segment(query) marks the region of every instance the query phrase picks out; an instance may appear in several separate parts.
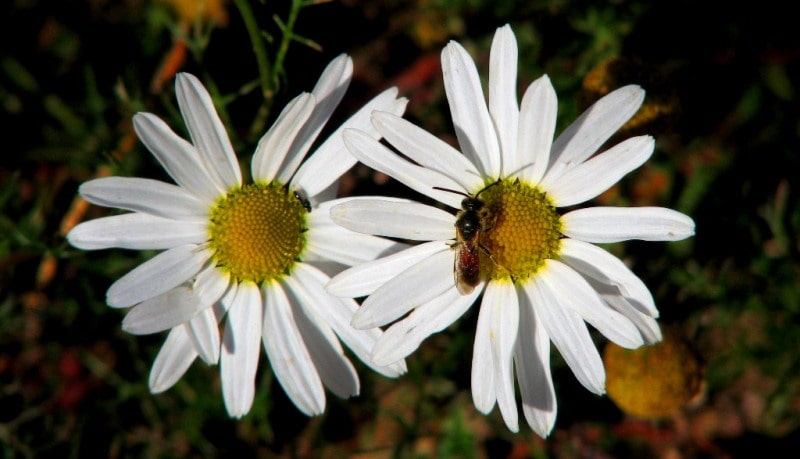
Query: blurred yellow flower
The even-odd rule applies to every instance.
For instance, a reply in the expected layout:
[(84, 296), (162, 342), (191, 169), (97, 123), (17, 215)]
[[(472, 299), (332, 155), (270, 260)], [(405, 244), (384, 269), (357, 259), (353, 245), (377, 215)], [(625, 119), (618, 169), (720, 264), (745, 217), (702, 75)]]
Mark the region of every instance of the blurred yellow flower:
[(610, 58), (595, 66), (585, 77), (582, 84), (583, 99), (587, 101), (594, 101), (615, 89), (626, 84), (635, 83), (641, 84), (648, 92), (648, 99), (644, 102), (639, 110), (619, 131), (623, 133), (642, 130), (661, 130), (661, 125), (670, 125), (678, 109), (677, 101), (671, 93), (669, 87), (663, 77), (661, 69), (648, 66), (638, 61), (619, 58)]
[(199, 16), (202, 20), (212, 22), (218, 25), (225, 25), (228, 20), (227, 12), (225, 8), (226, 0), (159, 0), (171, 6), (178, 17), (180, 22), (192, 24)]
[(659, 418), (671, 416), (702, 393), (703, 371), (700, 361), (687, 342), (676, 328), (665, 328), (662, 341), (654, 345), (632, 350), (624, 349), (610, 342), (604, 349), (604, 361), (607, 374), (606, 387), (608, 395), (623, 412), (641, 418)]

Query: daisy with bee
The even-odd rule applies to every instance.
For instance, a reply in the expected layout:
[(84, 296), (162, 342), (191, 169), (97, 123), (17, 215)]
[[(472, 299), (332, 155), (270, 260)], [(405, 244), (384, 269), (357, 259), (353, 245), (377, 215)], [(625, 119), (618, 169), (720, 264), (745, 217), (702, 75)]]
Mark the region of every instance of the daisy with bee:
[(622, 261), (596, 244), (630, 240), (677, 241), (694, 235), (694, 222), (689, 216), (663, 207), (590, 207), (561, 210), (593, 199), (645, 162), (654, 152), (655, 140), (647, 135), (630, 138), (607, 148), (603, 144), (638, 111), (645, 97), (644, 89), (634, 85), (618, 88), (600, 99), (556, 137), (557, 95), (547, 75), (531, 83), (518, 103), (516, 91), (517, 43), (509, 25), (497, 29), (490, 54), (488, 104), (483, 92), (478, 70), (468, 53), (458, 42), (449, 42), (441, 56), (445, 89), (460, 151), (412, 123), (389, 113), (373, 112), (372, 123), (382, 137), (404, 157), (357, 129), (344, 130), (344, 143), (356, 159), (455, 211), (402, 199), (379, 197), (344, 198), (330, 210), (333, 221), (356, 232), (419, 242), (408, 249), (347, 269), (332, 278), (325, 288), (336, 296), (365, 299), (350, 323), (359, 330), (389, 325), (371, 353), (373, 364), (384, 365), (409, 356), (429, 336), (445, 329), (479, 302), (472, 361), (471, 387), (474, 405), (485, 414), (497, 406), (509, 430), (519, 431), (515, 382), (519, 387), (524, 418), (532, 429), (544, 438), (552, 430), (558, 408), (550, 368), (551, 341), (582, 385), (595, 394), (605, 393), (605, 370), (587, 324), (621, 347), (631, 349), (662, 340), (655, 301), (647, 287)]

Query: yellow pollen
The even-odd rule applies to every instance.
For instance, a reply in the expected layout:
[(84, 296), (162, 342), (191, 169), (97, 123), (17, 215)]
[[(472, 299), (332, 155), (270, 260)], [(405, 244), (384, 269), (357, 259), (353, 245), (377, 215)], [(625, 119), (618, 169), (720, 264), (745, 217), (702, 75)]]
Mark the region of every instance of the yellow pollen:
[(229, 193), (217, 202), (211, 212), (209, 230), (211, 248), (214, 252), (214, 260), (219, 268), (228, 271), (235, 281), (249, 281), (260, 283), (281, 277), (289, 273), (300, 256), (305, 245), (307, 228), (306, 219), (307, 211), (299, 197), (278, 183), (264, 184), (250, 184)]
[(561, 228), (560, 216), (552, 202), (539, 188), (514, 180), (505, 180), (487, 188), (478, 197), (486, 203), (481, 215), (482, 230), (479, 240), (491, 256), (484, 254), (481, 263), (485, 277), (495, 280), (506, 279), (522, 282), (537, 273), (547, 259), (557, 258), (560, 250)]

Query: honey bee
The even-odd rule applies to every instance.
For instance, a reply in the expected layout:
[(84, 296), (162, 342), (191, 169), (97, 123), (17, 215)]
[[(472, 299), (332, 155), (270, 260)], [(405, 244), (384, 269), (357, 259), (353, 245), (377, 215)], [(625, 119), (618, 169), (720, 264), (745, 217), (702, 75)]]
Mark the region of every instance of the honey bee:
[(479, 250), (484, 252), (493, 262), (494, 259), (489, 251), (479, 240), (481, 234), (490, 231), (493, 225), (492, 216), (485, 210), (485, 202), (478, 196), (485, 190), (499, 183), (499, 178), (497, 182), (487, 185), (473, 196), (456, 190), (438, 187), (433, 188), (443, 191), (451, 192), (465, 196), (461, 203), (461, 210), (457, 213), (455, 225), (456, 231), (456, 241), (452, 246), (456, 251), (454, 266), (454, 277), (457, 289), (463, 295), (471, 294), (480, 282), (481, 267)]

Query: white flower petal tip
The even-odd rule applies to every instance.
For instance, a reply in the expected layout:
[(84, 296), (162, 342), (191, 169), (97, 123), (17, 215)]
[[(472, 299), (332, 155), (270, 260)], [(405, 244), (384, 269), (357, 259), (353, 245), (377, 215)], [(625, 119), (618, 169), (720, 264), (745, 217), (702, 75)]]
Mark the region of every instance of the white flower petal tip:
[(546, 189), (566, 171), (582, 163), (589, 158), (622, 126), (634, 115), (643, 102), (645, 93), (639, 86), (629, 85), (611, 92), (596, 102), (582, 114), (563, 131), (553, 143), (551, 151), (550, 166), (541, 183)]
[(482, 183), (481, 175), (472, 162), (454, 148), (425, 130), (404, 119), (395, 113), (377, 111), (372, 113), (372, 122), (375, 128), (390, 144), (417, 164), (445, 175), (460, 185), (465, 190), (477, 189)]
[[(368, 314), (363, 313), (361, 307), (354, 315), (350, 323), (352, 327), (358, 330), (364, 330), (369, 329), (375, 327), (373, 318)], [(378, 366), (383, 366), (394, 362), (392, 361), (387, 362), (384, 360), (377, 361), (373, 355), (373, 360)]]
[(207, 238), (207, 224), (202, 221), (179, 221), (136, 212), (99, 218), (81, 223), (74, 227), (67, 235), (68, 242), (75, 247), (84, 250), (95, 250), (111, 248), (125, 248), (137, 250), (157, 249), (168, 249), (179, 245), (204, 242)]
[(646, 92), (641, 86), (632, 84), (624, 86), (613, 91), (605, 96), (603, 97), (617, 96), (616, 103), (622, 106), (636, 107), (637, 111), (645, 99)]
[(443, 241), (434, 241), (416, 245), (412, 247), (370, 262), (363, 263), (341, 272), (332, 278), (326, 285), (326, 290), (332, 295), (345, 298), (356, 298), (368, 296), (391, 279), (420, 261), (437, 252), (450, 250), (449, 242)]
[(489, 111), (496, 131), (502, 158), (502, 174), (507, 177), (511, 172), (518, 170), (523, 160), (518, 154), (517, 147), (520, 108), (518, 103), (516, 90), (517, 84), (518, 49), (516, 39), (509, 25), (497, 29), (492, 42), (490, 53), (489, 84), (488, 93)]
[[(402, 357), (398, 359), (395, 352), (384, 347), (377, 347), (371, 357), (371, 362), (378, 367), (391, 367), (402, 362), (402, 365), (405, 366), (405, 362)], [(403, 371), (398, 373), (397, 376), (404, 374), (406, 370), (404, 369)]]
[[(193, 345), (200, 358), (208, 365), (215, 365), (219, 362), (220, 344), (220, 340), (218, 322), (214, 314), (213, 307), (206, 307), (203, 311), (194, 317), (186, 326)], [(201, 297), (202, 302), (202, 295), (197, 294)]]
[(163, 121), (155, 115), (148, 113), (138, 113), (133, 116), (133, 128), (141, 141), (160, 163), (177, 184), (207, 204), (213, 203), (226, 190), (217, 188), (215, 179), (202, 163), (199, 152), (195, 146), (179, 136)]
[(689, 216), (671, 209), (656, 207), (623, 208), (611, 207), (592, 207), (576, 210), (566, 214), (561, 218), (564, 225), (564, 234), (571, 238), (594, 243), (608, 243), (636, 239), (648, 241), (679, 241), (695, 235), (695, 223)]
[(390, 378), (396, 378), (402, 376), (408, 372), (408, 368), (404, 358), (401, 360), (388, 365), (383, 365), (379, 367), (385, 368), (384, 375)]
[(467, 51), (455, 41), (451, 41), (444, 49), (441, 55), (442, 69), (445, 89), (458, 142), (463, 153), (476, 164), (480, 166), (483, 176), (496, 177), (501, 173), (501, 159), (500, 142), (486, 102), (477, 68)]
[(298, 170), (290, 183), (291, 187), (304, 189), (308, 197), (312, 198), (327, 188), (356, 163), (355, 157), (350, 153), (345, 145), (341, 134), (347, 129), (358, 129), (364, 131), (375, 139), (379, 141), (380, 135), (371, 124), (370, 117), (374, 111), (384, 111), (400, 116), (405, 110), (408, 101), (404, 98), (397, 99), (398, 88), (389, 88), (372, 99), (348, 119), (323, 142)]
[(220, 368), (224, 402), (230, 417), (240, 418), (249, 412), (253, 402), (255, 393), (255, 380), (260, 352), (262, 332), (263, 303), (259, 289), (252, 282), (243, 282), (239, 286), (227, 315), (220, 359)]
[(523, 96), (520, 107), (519, 123), (517, 143), (517, 153), (524, 158), (519, 165), (518, 170), (506, 170), (511, 174), (532, 183), (539, 183), (546, 171), (550, 156), (557, 119), (558, 106), (556, 93), (548, 76), (544, 75), (529, 85)]
[(168, 335), (152, 366), (149, 378), (149, 386), (151, 393), (155, 394), (163, 392), (172, 387), (182, 376), (188, 369), (196, 358), (197, 354), (194, 349), (184, 327), (179, 326), (172, 329)]
[(495, 33), (495, 41), (500, 37), (504, 40), (512, 40), (516, 43), (515, 33), (514, 35), (513, 30), (509, 24), (505, 24), (505, 25), (498, 27)]
[(433, 169), (420, 166), (412, 163), (401, 157), (364, 131), (357, 129), (345, 129), (342, 134), (342, 138), (346, 147), (357, 160), (370, 167), (394, 178), (414, 190), (455, 208), (460, 208), (461, 195), (434, 189), (436, 187), (455, 189), (463, 188), (460, 184), (446, 175)]
[(255, 181), (271, 181), (277, 174), (292, 146), (298, 134), (313, 112), (316, 102), (314, 96), (309, 93), (302, 93), (287, 104), (274, 123), (259, 141), (251, 162), (252, 175)]
[(79, 188), (79, 194), (90, 203), (105, 207), (124, 209), (177, 220), (206, 219), (208, 211), (207, 206), (181, 187), (156, 180), (141, 178), (117, 177), (105, 177), (84, 182)]
[(159, 254), (135, 268), (112, 284), (107, 292), (106, 301), (112, 307), (129, 307), (150, 299), (167, 292), (189, 280), (198, 273), (211, 255), (209, 251), (204, 250), (192, 245), (182, 245), (166, 251)]
[(650, 157), (654, 151), (655, 141), (653, 137), (645, 135), (628, 139), (599, 154), (588, 160), (565, 171), (549, 188), (548, 193), (558, 207), (564, 207), (582, 203), (597, 196), (607, 190), (621, 179), (625, 175), (644, 164)]
[(386, 333), (377, 328), (368, 330), (376, 332), (374, 335), (376, 339), (368, 356), (368, 360), (376, 371), (386, 377), (394, 379), (407, 373), (408, 369), (405, 358), (408, 354), (404, 352), (389, 352), (391, 347), (397, 350), (397, 346), (388, 346), (389, 342), (385, 339)]
[(199, 79), (189, 73), (178, 73), (176, 80), (176, 94), (181, 112), (193, 143), (199, 153), (199, 158), (214, 181), (217, 188), (223, 191), (242, 184), (241, 170), (225, 127), (218, 114), (210, 95)]
[(123, 320), (122, 329), (130, 334), (142, 335), (156, 333), (187, 322), (198, 313), (201, 308), (201, 300), (190, 288), (181, 286), (171, 290), (164, 294), (139, 304), (130, 310)]
[(529, 425), (533, 431), (543, 439), (547, 439), (551, 434), (555, 424), (555, 416), (553, 416), (552, 422), (546, 423), (537, 424), (529, 423)]
[(352, 231), (368, 234), (414, 240), (447, 240), (455, 238), (454, 221), (453, 215), (438, 208), (411, 201), (391, 200), (383, 198), (362, 198), (364, 199), (351, 200), (335, 206), (331, 209), (330, 216), (334, 222)]
[(299, 326), (306, 323), (302, 314), (296, 314), (285, 292), (277, 282), (264, 288), (265, 308), (263, 324), (262, 343), (276, 378), (296, 407), (309, 417), (323, 413), (325, 406), (325, 393), (318, 369), (314, 364), (308, 343), (303, 338)]

